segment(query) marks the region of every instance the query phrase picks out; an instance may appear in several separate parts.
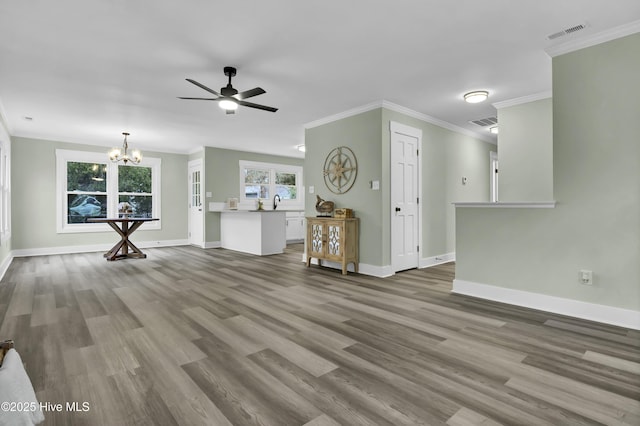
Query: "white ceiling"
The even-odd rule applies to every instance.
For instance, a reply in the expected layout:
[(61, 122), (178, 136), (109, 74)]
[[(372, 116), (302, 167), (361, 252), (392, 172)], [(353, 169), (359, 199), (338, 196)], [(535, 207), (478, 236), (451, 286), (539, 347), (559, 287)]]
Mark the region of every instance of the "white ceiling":
[[(544, 49), (640, 20), (640, 0), (543, 0), (529, 1), (497, 0), (269, 0), (238, 0), (225, 2), (209, 0), (0, 0), (0, 107), (12, 135), (107, 146), (121, 145), (123, 131), (130, 131), (129, 144), (145, 150), (190, 153), (204, 145), (301, 157), (295, 146), (304, 142), (304, 124), (366, 104), (384, 100), (486, 136), (486, 130), (467, 121), (496, 115), (493, 103), (551, 90), (551, 60)], [(280, 108), (274, 113), (241, 107), (234, 116), (225, 115), (215, 102), (178, 100), (177, 96), (208, 97), (208, 93), (185, 81), (189, 77), (217, 91), (227, 83), (222, 68), (228, 65), (238, 67), (233, 86), (241, 91), (260, 86), (268, 92), (249, 101)], [(490, 102), (473, 105), (463, 103), (461, 95), (476, 88), (490, 91)], [(586, 22), (589, 28), (551, 42), (546, 38), (549, 34)]]

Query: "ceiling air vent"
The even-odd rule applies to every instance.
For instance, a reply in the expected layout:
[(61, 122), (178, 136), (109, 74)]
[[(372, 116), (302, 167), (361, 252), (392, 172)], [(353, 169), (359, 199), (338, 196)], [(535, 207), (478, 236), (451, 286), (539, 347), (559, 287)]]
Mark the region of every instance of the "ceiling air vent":
[(498, 123), (497, 117), (490, 117), (486, 118), (475, 120), (470, 121), (470, 122), (479, 126), (484, 127), (495, 125)]
[(585, 22), (562, 30), (547, 36), (548, 41), (549, 40), (553, 40), (562, 37), (566, 36), (584, 29), (588, 27), (588, 24)]

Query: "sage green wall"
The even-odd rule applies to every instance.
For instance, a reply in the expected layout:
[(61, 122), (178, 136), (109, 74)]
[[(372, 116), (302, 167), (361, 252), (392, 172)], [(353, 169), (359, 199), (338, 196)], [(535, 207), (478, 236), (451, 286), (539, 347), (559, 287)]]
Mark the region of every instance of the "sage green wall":
[[(390, 182), (390, 122), (394, 121), (422, 130), (422, 163), (423, 243), (421, 258), (455, 252), (454, 215), (453, 201), (489, 201), (489, 153), (496, 146), (386, 108), (380, 108), (306, 130), (305, 183), (309, 186), (315, 186), (315, 192), (328, 200), (335, 201), (337, 206), (353, 208), (360, 219), (360, 261), (365, 264), (380, 266), (391, 266), (390, 239), (391, 235), (390, 224), (391, 205)], [(345, 194), (338, 195), (330, 192), (324, 184), (322, 171), (325, 158), (331, 150), (338, 146), (347, 146), (355, 152), (359, 167), (358, 176), (353, 188)], [(315, 215), (315, 194), (307, 194), (306, 215)], [(370, 180), (380, 180), (380, 191), (374, 191), (369, 188)], [(468, 178), (467, 186), (461, 186), (462, 175)]]
[[(360, 262), (371, 265), (382, 266), (390, 263), (384, 263), (383, 251), (388, 251), (389, 233), (385, 231), (384, 214), (384, 197), (388, 197), (388, 184), (384, 183), (382, 174), (383, 166), (382, 159), (381, 108), (370, 111), (309, 129), (305, 130), (305, 143), (306, 149), (304, 167), (305, 183), (307, 187), (305, 210), (307, 216), (315, 216), (316, 194), (327, 201), (334, 201), (337, 208), (352, 208), (360, 221), (359, 238), (359, 246)], [(355, 154), (358, 164), (357, 177), (352, 188), (344, 194), (333, 194), (324, 183), (323, 168), (327, 156), (335, 147), (348, 146)], [(371, 190), (368, 183), (372, 180), (380, 180), (380, 190)], [(312, 185), (315, 189), (315, 194), (309, 194), (308, 189)]]
[(500, 130), (498, 137), (499, 155), (499, 201), (506, 202), (539, 201), (548, 201), (553, 200), (553, 137), (552, 118), (553, 110), (552, 99), (548, 98), (524, 104), (498, 109), (498, 119)]
[[(116, 242), (119, 237), (113, 232), (56, 234), (56, 149), (62, 149), (97, 152), (105, 152), (105, 159), (108, 148), (89, 145), (75, 144), (53, 141), (14, 137), (12, 143), (12, 249), (29, 249), (53, 247), (92, 245)], [(150, 152), (144, 151), (146, 157), (162, 158), (161, 181), (161, 210), (162, 230), (141, 230), (136, 233), (136, 241), (187, 240), (187, 155)]]
[[(555, 209), (458, 209), (457, 222), (458, 229), (456, 278), (469, 281), (561, 297), (587, 302), (640, 311), (640, 262), (640, 146), (638, 139), (640, 124), (637, 115), (640, 110), (640, 55), (630, 54), (640, 51), (640, 33), (553, 58), (553, 122), (554, 194), (558, 203)], [(580, 285), (577, 272), (581, 269), (593, 270), (594, 286)]]
[(208, 212), (208, 203), (212, 201), (219, 202), (224, 202), (229, 198), (239, 198), (240, 184), (240, 173), (239, 164), (240, 160), (300, 166), (304, 165), (304, 160), (299, 158), (279, 156), (209, 147), (204, 147), (204, 174), (205, 184), (203, 192), (211, 192), (213, 197), (205, 199), (205, 242), (210, 243), (220, 242), (220, 213)]

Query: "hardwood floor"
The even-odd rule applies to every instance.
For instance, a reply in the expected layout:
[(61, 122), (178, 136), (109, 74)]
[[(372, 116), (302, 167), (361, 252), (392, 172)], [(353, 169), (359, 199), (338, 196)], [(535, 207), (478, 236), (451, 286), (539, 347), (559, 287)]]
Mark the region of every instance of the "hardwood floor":
[(46, 425), (346, 425), (525, 425), (640, 424), (640, 332), (451, 294), (454, 264), (408, 271), (383, 280), (354, 274), (343, 276), (336, 270), (304, 266), (299, 245), (279, 256), (257, 257), (220, 249), (205, 250), (189, 247), (146, 249), (149, 258), (106, 263), (101, 253), (15, 258), (0, 286), (0, 338), (13, 338), (41, 403), (88, 402), (89, 411), (45, 412)]

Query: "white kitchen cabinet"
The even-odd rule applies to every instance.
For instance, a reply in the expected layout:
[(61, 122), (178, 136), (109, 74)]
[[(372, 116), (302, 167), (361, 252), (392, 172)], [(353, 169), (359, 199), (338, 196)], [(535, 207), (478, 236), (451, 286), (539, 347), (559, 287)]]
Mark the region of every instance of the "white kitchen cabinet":
[(293, 242), (303, 242), (305, 235), (305, 219), (304, 212), (292, 211), (286, 211), (286, 240), (288, 243)]

